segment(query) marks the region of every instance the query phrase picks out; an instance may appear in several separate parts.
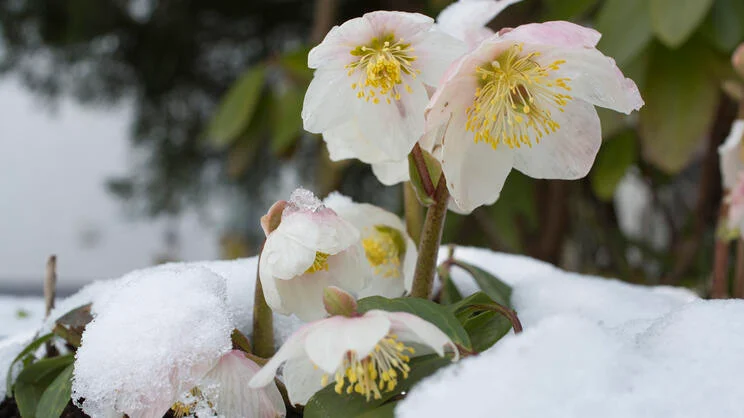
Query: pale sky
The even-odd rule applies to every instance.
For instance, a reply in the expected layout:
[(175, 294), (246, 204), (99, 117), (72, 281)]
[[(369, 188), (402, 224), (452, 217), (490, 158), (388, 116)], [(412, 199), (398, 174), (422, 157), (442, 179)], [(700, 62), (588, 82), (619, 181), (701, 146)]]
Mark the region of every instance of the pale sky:
[[(126, 106), (105, 110), (82, 107), (69, 100), (62, 100), (57, 108), (51, 111), (43, 106), (43, 99), (30, 95), (13, 79), (2, 79), (0, 83), (0, 289), (19, 281), (25, 288), (41, 278), (47, 256), (54, 253), (58, 256), (59, 282), (61, 286), (75, 286), (94, 279), (116, 277), (133, 269), (150, 265), (156, 256), (165, 250), (164, 232), (169, 221), (133, 220), (125, 216), (123, 204), (105, 190), (105, 180), (112, 176), (126, 174), (133, 163), (128, 138), (131, 113)], [(179, 258), (185, 260), (213, 259), (218, 257), (218, 235), (216, 225), (203, 225), (194, 214), (173, 221), (180, 236)], [(93, 237), (98, 242), (91, 248), (84, 237)]]

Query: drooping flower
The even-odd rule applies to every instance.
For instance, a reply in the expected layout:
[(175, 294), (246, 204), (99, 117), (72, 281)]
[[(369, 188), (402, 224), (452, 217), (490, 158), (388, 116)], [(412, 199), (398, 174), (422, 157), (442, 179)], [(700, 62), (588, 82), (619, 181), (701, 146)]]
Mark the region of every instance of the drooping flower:
[(283, 373), (290, 400), (293, 404), (305, 404), (312, 394), (334, 381), (336, 393), (357, 393), (368, 400), (381, 398), (381, 393), (395, 389), (399, 381), (406, 379), (410, 370), (409, 360), (423, 349), (414, 346), (430, 349), (444, 357), (447, 346), (454, 354), (454, 360), (458, 358), (457, 348), (448, 337), (434, 325), (414, 315), (408, 313), (371, 310), (361, 316), (353, 317), (336, 316), (308, 324), (292, 335), (269, 362), (251, 380), (250, 385), (255, 388), (271, 383), (280, 365), (286, 362)]
[(491, 36), (451, 67), (427, 109), (427, 130), (442, 129), (445, 133), (432, 147), (433, 154), (440, 159), (452, 198), (460, 210), (468, 212), (479, 206), (495, 202), (510, 171), (514, 168), (533, 178), (577, 179), (588, 173), (601, 143), (601, 128), (594, 105), (626, 113), (639, 109), (643, 103), (635, 83), (624, 77), (611, 58), (605, 56), (595, 48), (601, 35), (597, 31), (566, 22), (558, 21), (523, 25), (505, 33)]
[(744, 169), (744, 149), (742, 146), (742, 140), (744, 136), (744, 120), (736, 120), (733, 124), (730, 132), (724, 143), (718, 149), (720, 161), (720, 167), (723, 189), (728, 190), (733, 188), (737, 182), (740, 175)]
[(439, 28), (449, 34), (463, 41), (468, 45), (469, 49), (473, 49), (483, 40), (494, 34), (494, 32), (485, 26), (507, 7), (513, 4), (520, 2), (522, 0), (458, 0), (445, 8), (438, 16), (436, 21)]
[(332, 29), (321, 43), (309, 53), (308, 66), (317, 70), (305, 96), (302, 113), (305, 130), (315, 133), (322, 133), (333, 160), (356, 158), (370, 164), (397, 162), (403, 161), (424, 131), (424, 110), (428, 102), (427, 86), (436, 86), (449, 65), (465, 51), (464, 43), (435, 28), (433, 19), (417, 13), (378, 11), (348, 21)]
[(333, 193), (324, 200), (325, 205), (356, 227), (361, 232), (361, 243), (371, 270), (371, 279), (367, 287), (359, 292), (359, 297), (378, 295), (386, 297), (399, 297), (411, 289), (417, 253), (415, 244), (406, 231), (405, 225), (398, 216), (379, 207), (370, 204), (353, 202), (350, 198), (337, 193)]
[(340, 217), (332, 210), (324, 206), (321, 201), (306, 189), (296, 189), (283, 211), (279, 226), (268, 235), (259, 263), (259, 275), (267, 303), (275, 311), (286, 315), (293, 314), (305, 321), (315, 320), (326, 316), (322, 301), (323, 289), (332, 285), (354, 294), (366, 286), (367, 278), (359, 242), (359, 232), (354, 226)]

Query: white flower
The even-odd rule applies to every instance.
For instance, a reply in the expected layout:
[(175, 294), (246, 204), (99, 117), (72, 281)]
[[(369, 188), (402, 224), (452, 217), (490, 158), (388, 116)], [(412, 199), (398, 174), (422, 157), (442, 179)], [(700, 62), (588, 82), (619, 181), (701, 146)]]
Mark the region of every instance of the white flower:
[(522, 0), (459, 0), (446, 7), (437, 17), (437, 23), (438, 27), (447, 33), (467, 43), (470, 50), (476, 46), (483, 40), (494, 34), (486, 25), (507, 7), (513, 4), (520, 2)]
[(324, 200), (325, 205), (356, 227), (361, 232), (361, 241), (371, 272), (372, 279), (366, 288), (359, 292), (359, 297), (378, 295), (386, 297), (399, 297), (411, 289), (417, 254), (417, 250), (415, 244), (406, 231), (405, 225), (398, 216), (379, 207), (369, 204), (354, 202), (349, 198), (338, 193), (333, 193)]
[(429, 149), (441, 162), (451, 196), (461, 211), (468, 212), (479, 206), (496, 202), (510, 169), (515, 168), (527, 175), (536, 178), (576, 179), (585, 176), (591, 167), (601, 142), (601, 129), (595, 106), (605, 107), (626, 113), (639, 109), (643, 103), (635, 83), (624, 77), (611, 58), (605, 56), (595, 48), (601, 34), (566, 21), (524, 25), (501, 35), (493, 35), (455, 63), (449, 70), (427, 109), (427, 130), (445, 129), (443, 137)]
[(354, 294), (366, 285), (367, 279), (359, 243), (359, 233), (351, 224), (340, 217), (332, 210), (326, 207), (309, 190), (297, 189), (292, 195), (282, 215), (281, 223), (267, 238), (259, 263), (259, 275), (267, 304), (275, 311), (286, 315), (294, 314), (304, 321), (314, 320), (326, 316), (322, 301), (323, 289), (332, 285)]
[(371, 164), (403, 161), (424, 131), (424, 111), (429, 99), (426, 86), (436, 86), (448, 66), (466, 50), (463, 43), (436, 29), (432, 18), (416, 13), (377, 11), (348, 21), (332, 29), (321, 43), (309, 53), (308, 66), (317, 70), (306, 94), (302, 114), (305, 129), (314, 133), (322, 133), (333, 160), (356, 158)]
[(741, 143), (744, 136), (744, 120), (737, 120), (733, 123), (729, 135), (725, 141), (718, 149), (719, 154), (722, 183), (724, 190), (728, 190), (734, 188), (738, 180), (739, 175), (744, 168), (744, 150)]
[[(443, 357), (448, 346), (453, 352), (455, 361), (459, 357), (456, 347), (448, 337), (434, 325), (412, 314), (372, 310), (359, 317), (336, 316), (308, 324), (293, 334), (250, 383), (251, 387), (261, 387), (272, 382), (278, 368), (285, 362), (284, 375), (290, 401), (294, 404), (305, 404), (314, 393), (327, 385), (330, 379), (334, 379), (336, 392), (357, 393), (367, 398), (379, 398), (382, 392), (394, 389), (399, 381), (407, 378), (410, 368), (408, 364), (412, 356), (420, 353), (416, 350), (430, 349)], [(412, 344), (419, 345), (414, 350)]]

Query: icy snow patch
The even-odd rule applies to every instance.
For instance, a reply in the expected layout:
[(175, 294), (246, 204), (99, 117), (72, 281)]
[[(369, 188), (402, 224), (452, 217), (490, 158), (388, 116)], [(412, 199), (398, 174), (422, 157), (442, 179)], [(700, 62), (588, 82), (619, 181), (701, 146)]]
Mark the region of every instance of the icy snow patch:
[(731, 418), (744, 417), (744, 388), (741, 384), (744, 365), (744, 301), (699, 301), (688, 304), (654, 321), (646, 331), (636, 336), (615, 332), (581, 316), (560, 315), (526, 328), (523, 334), (507, 338), (486, 352), (443, 370), (413, 389), (395, 411), (398, 418), (453, 416), (529, 418), (629, 418), (656, 418), (660, 417), (693, 418), (710, 417)]
[(323, 207), (323, 205), (319, 198), (310, 191), (303, 188), (298, 188), (290, 194), (289, 206), (285, 208), (285, 212), (290, 211), (296, 211), (296, 210), (316, 212)]

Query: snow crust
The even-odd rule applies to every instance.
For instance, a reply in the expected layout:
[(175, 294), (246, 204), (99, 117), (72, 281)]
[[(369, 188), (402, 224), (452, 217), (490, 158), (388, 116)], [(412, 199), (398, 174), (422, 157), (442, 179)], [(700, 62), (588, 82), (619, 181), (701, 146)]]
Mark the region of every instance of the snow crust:
[(284, 211), (297, 211), (295, 210), (315, 212), (319, 210), (323, 207), (322, 201), (309, 190), (302, 188), (298, 188), (291, 193), (289, 201), (288, 200), (289, 206)]
[[(495, 254), (475, 249), (457, 249), (454, 257), (475, 263), (514, 286), (513, 302), (524, 324), (525, 332), (517, 336), (510, 334), (488, 351), (442, 370), (415, 387), (396, 409), (396, 416), (402, 418), (441, 416), (536, 418), (552, 417), (561, 418), (657, 418), (744, 417), (744, 388), (741, 384), (744, 366), (744, 300), (703, 301), (687, 290), (660, 287), (652, 288), (627, 284), (611, 280), (569, 273), (524, 257)], [(454, 272), (456, 284), (466, 295), (474, 290), (473, 282), (461, 273)]]

